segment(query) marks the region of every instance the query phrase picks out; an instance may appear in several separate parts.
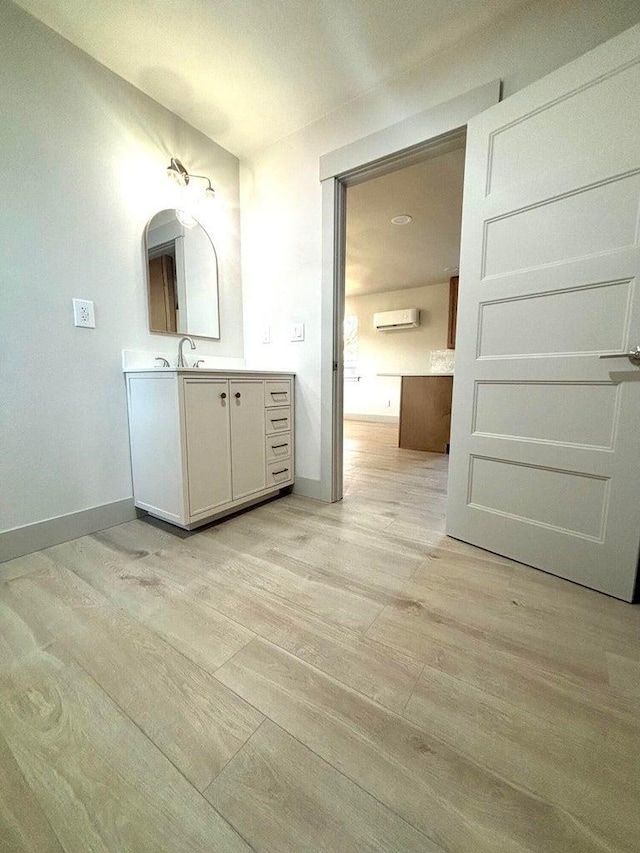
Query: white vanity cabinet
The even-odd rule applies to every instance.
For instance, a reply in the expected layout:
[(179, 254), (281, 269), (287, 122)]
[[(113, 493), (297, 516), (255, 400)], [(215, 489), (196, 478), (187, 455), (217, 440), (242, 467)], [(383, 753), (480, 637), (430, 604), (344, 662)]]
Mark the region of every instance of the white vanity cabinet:
[(178, 369), (129, 370), (126, 374), (131, 454), (135, 506), (184, 528), (190, 529), (267, 497), (292, 484), (294, 472), (293, 419), (294, 375)]

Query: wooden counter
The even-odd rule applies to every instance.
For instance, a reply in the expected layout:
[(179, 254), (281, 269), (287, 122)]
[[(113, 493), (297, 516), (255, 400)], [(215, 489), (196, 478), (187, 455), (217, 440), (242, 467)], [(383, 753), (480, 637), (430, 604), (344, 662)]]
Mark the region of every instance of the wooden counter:
[(453, 379), (451, 375), (425, 375), (421, 376), (402, 376), (401, 385), (399, 440), (399, 448), (445, 453), (448, 449), (450, 430)]

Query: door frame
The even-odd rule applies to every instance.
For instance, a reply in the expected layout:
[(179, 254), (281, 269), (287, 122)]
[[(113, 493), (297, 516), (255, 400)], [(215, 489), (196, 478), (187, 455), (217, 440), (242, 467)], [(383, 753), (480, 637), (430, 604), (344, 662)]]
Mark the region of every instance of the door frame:
[(320, 159), (320, 177), (322, 193), (321, 359), (321, 439), (320, 446), (321, 464), (319, 498), (329, 502), (341, 501), (343, 485), (343, 327), (345, 292), (346, 188), (383, 175), (456, 148), (466, 135), (466, 124), (474, 116), (499, 102), (501, 98), (501, 80), (495, 80), (324, 155)]

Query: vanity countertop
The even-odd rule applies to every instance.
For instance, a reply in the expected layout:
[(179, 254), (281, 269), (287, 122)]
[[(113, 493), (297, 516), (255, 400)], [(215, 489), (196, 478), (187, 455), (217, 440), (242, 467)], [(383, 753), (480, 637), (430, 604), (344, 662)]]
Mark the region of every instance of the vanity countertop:
[(238, 369), (179, 367), (152, 367), (142, 368), (138, 367), (136, 368), (123, 368), (124, 374), (135, 373), (160, 374), (165, 373), (188, 374), (199, 375), (240, 376), (244, 375), (251, 376), (295, 376), (294, 372), (288, 371), (264, 370)]

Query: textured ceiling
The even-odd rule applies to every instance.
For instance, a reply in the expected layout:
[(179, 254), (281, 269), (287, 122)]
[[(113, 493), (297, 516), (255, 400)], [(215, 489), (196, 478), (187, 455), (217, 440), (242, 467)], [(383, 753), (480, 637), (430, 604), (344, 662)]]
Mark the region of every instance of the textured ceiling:
[[(447, 281), (459, 265), (464, 162), (463, 147), (347, 189), (346, 294), (350, 296), (422, 286)], [(411, 224), (400, 226), (392, 225), (391, 218), (405, 213), (413, 217)]]
[(108, 0), (18, 0), (18, 4), (57, 32), (235, 154), (242, 155), (290, 133), (332, 111), (423, 61), (428, 55), (489, 23), (526, 0)]

